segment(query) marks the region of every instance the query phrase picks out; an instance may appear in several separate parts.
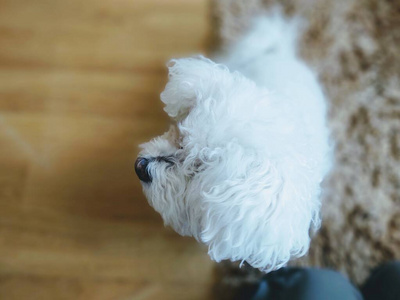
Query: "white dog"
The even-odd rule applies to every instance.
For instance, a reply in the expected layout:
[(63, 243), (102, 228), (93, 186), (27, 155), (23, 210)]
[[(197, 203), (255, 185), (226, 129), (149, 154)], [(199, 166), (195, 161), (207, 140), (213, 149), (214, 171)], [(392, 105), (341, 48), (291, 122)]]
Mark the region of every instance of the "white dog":
[(245, 261), (254, 267), (269, 271), (284, 266), (290, 259), (304, 255), (309, 248), (310, 231), (319, 226), (320, 184), (329, 168), (331, 159), (327, 128), (325, 123), (326, 105), (319, 84), (311, 71), (296, 55), (296, 22), (285, 20), (277, 14), (257, 19), (249, 33), (226, 53), (219, 58), (220, 65), (203, 57), (197, 57), (172, 60), (169, 65), (169, 81), (161, 97), (167, 112), (174, 124), (167, 133), (143, 145), (135, 167), (150, 205), (161, 214), (166, 225), (170, 225), (181, 235), (195, 237), (198, 241), (208, 245), (210, 257), (216, 261), (228, 259), (234, 261)]

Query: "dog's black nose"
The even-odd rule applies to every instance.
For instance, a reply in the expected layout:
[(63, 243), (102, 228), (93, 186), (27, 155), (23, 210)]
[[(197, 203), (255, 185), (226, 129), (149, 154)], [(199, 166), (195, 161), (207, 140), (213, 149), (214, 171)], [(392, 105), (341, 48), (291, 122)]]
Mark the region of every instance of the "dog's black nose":
[(146, 183), (148, 183), (152, 181), (152, 179), (147, 167), (148, 167), (149, 160), (145, 158), (141, 157), (138, 157), (135, 163), (135, 171), (137, 175), (140, 180)]

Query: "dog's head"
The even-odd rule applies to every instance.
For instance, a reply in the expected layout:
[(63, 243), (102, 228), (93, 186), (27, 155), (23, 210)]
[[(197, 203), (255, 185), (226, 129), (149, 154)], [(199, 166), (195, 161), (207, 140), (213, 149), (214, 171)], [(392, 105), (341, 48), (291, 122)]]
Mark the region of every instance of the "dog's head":
[(273, 96), (237, 72), (231, 72), (226, 68), (207, 59), (201, 57), (171, 61), (169, 68), (169, 81), (160, 99), (166, 104), (165, 110), (174, 122), (168, 132), (143, 145), (135, 166), (137, 174), (142, 183), (144, 192), (151, 206), (161, 214), (166, 225), (170, 226), (181, 235), (192, 236), (209, 247), (209, 254), (216, 262), (225, 259), (246, 261), (254, 267), (272, 270), (284, 265), (290, 258), (302, 255), (309, 249), (309, 228), (318, 222), (318, 184), (307, 184), (318, 180), (303, 175), (297, 179), (308, 185), (303, 192), (298, 190), (286, 179), (293, 175), (290, 166), (280, 161), (279, 155), (288, 155), (279, 145), (280, 131), (285, 130), (285, 121), (279, 118), (279, 109), (275, 108)]

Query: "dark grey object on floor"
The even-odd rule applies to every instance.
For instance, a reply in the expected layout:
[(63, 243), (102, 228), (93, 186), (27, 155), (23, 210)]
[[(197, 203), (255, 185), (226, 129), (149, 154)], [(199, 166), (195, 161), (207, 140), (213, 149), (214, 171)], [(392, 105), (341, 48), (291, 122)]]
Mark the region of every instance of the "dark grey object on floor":
[(297, 268), (293, 267), (283, 268), (265, 275), (259, 285), (245, 289), (235, 298), (239, 300), (249, 299), (254, 300), (355, 300), (400, 300), (400, 262), (397, 261), (384, 264), (375, 269), (366, 281), (360, 291), (347, 279), (341, 274), (332, 270), (311, 268)]
[(382, 265), (372, 272), (371, 276), (367, 280), (361, 290), (364, 296), (364, 300), (396, 300), (400, 299), (400, 261), (388, 263)]
[[(255, 294), (251, 299), (254, 300), (322, 300), (362, 300), (363, 298), (360, 293), (344, 276), (337, 272), (325, 269), (307, 268), (283, 268), (277, 271), (272, 272), (265, 276), (259, 286)], [(242, 297), (240, 299), (246, 299)]]

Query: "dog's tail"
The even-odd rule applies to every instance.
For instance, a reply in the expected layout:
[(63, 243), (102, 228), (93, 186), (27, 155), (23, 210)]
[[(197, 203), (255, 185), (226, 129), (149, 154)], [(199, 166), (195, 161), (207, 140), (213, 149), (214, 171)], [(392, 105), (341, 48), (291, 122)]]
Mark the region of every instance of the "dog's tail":
[(226, 64), (230, 66), (230, 62), (236, 64), (246, 64), (251, 62), (261, 56), (265, 56), (288, 57), (296, 55), (298, 33), (301, 28), (301, 24), (300, 19), (296, 18), (288, 19), (282, 15), (281, 10), (277, 9), (267, 14), (256, 17), (253, 21), (248, 32), (232, 47), (227, 55), (227, 59)]

